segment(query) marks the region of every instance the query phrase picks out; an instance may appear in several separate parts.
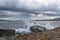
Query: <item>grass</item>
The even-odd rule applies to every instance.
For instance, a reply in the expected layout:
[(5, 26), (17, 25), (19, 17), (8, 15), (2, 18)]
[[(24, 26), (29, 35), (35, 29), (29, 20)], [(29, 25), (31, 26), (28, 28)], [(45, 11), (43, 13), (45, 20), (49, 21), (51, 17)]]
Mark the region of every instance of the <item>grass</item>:
[(60, 40), (60, 28), (58, 28), (48, 31), (44, 31), (36, 33), (25, 34), (23, 35), (20, 34), (16, 36), (15, 34), (14, 39), (15, 40)]

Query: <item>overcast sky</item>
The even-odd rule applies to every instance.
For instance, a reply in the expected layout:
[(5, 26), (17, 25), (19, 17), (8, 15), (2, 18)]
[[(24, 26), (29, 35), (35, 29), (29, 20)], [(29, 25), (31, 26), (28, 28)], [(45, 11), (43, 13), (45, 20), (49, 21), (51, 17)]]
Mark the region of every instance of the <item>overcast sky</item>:
[[(60, 0), (0, 0), (0, 19), (4, 19), (13, 20), (18, 19), (17, 20), (23, 19), (24, 20), (25, 19), (29, 20), (33, 19), (31, 20), (40, 19), (53, 19), (59, 17), (60, 17)], [(13, 18), (14, 18), (15, 19), (13, 19)]]

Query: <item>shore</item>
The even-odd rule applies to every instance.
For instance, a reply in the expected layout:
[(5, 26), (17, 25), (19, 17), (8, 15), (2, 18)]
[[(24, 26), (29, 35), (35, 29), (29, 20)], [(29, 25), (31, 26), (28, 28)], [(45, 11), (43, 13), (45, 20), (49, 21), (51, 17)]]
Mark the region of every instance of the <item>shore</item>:
[(19, 34), (14, 36), (14, 40), (60, 40), (60, 27), (52, 30), (46, 31), (45, 30), (41, 32), (35, 33), (25, 34), (23, 35)]

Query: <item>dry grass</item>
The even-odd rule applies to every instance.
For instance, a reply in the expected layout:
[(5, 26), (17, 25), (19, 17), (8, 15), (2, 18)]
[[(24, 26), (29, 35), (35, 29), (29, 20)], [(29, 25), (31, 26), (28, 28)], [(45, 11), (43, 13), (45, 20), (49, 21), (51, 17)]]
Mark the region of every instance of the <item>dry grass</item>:
[(20, 35), (20, 34), (14, 37), (14, 40), (60, 40), (60, 28), (57, 28), (49, 31), (45, 31), (36, 33), (32, 33), (30, 34)]

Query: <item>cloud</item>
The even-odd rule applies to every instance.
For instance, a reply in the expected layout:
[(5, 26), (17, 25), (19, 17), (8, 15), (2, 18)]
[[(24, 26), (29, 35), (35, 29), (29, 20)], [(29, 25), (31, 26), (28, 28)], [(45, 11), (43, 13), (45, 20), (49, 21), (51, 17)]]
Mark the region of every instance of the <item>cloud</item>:
[[(47, 16), (60, 16), (60, 12), (52, 11), (45, 11), (43, 12), (37, 12), (39, 13)], [(39, 15), (40, 14), (38, 14), (38, 15)]]
[(1, 8), (0, 9), (2, 10), (6, 9), (5, 10), (18, 11), (23, 11), (21, 12), (25, 11), (29, 11), (28, 10), (32, 11), (33, 10), (46, 11), (56, 11), (60, 9), (58, 9), (60, 5), (59, 6), (60, 2), (59, 0), (0, 0), (0, 6)]
[[(16, 17), (16, 18), (23, 17), (24, 18), (25, 17), (26, 18), (26, 17), (28, 18), (28, 17), (30, 18), (30, 17), (33, 17), (33, 18), (38, 16), (38, 19), (40, 17), (40, 18), (44, 18), (46, 14), (46, 16), (49, 16), (50, 17), (50, 16), (60, 16), (60, 14), (59, 14), (60, 13), (60, 0), (0, 0), (0, 10), (3, 10), (3, 12), (0, 13), (0, 15), (1, 17)], [(47, 13), (49, 13), (47, 14)], [(48, 12), (49, 11), (49, 12)], [(47, 13), (46, 12), (47, 12)], [(59, 12), (59, 13), (58, 12)], [(43, 17), (44, 16), (44, 17)], [(47, 18), (47, 17), (46, 18)]]
[(0, 11), (0, 17), (8, 17), (19, 16), (20, 15), (19, 12), (15, 12), (9, 11)]

